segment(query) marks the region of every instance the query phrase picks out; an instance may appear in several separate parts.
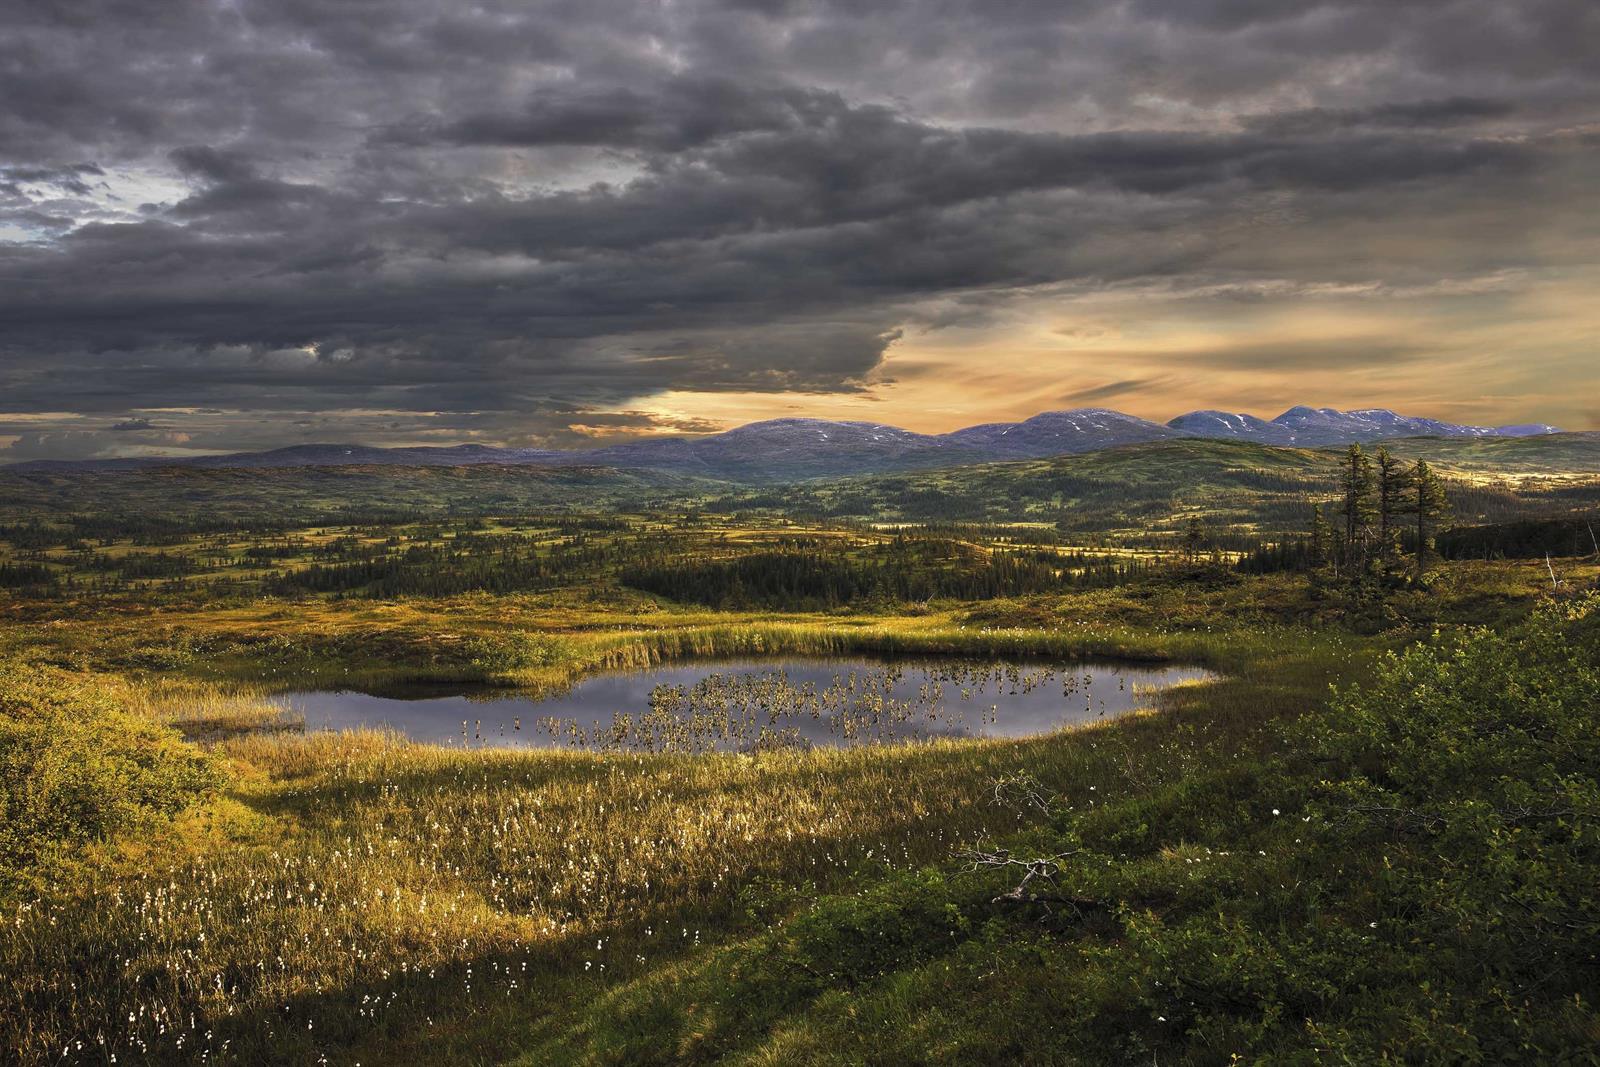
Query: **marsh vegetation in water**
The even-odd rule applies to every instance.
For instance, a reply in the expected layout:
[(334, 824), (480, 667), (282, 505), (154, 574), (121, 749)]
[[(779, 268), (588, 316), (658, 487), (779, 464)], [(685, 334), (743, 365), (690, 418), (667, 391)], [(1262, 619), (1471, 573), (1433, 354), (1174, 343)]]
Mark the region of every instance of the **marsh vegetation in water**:
[(1150, 705), (1153, 692), (1173, 684), (1209, 678), (1207, 671), (1190, 667), (1136, 667), (1107, 663), (1055, 665), (949, 660), (879, 661), (863, 658), (785, 658), (680, 664), (584, 678), (563, 691), (542, 694), (489, 689), (442, 691), (437, 687), (391, 690), (379, 694), (351, 691), (293, 692), (276, 699), (304, 717), (308, 729), (391, 728), (416, 741), (466, 747), (567, 747), (597, 750), (697, 752), (878, 743), (943, 738), (1030, 736), (1119, 715)]

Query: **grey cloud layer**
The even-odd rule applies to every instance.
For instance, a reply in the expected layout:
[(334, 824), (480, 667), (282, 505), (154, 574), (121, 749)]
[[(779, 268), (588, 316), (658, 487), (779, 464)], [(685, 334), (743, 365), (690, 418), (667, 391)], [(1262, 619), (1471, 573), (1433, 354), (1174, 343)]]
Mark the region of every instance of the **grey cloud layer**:
[[(554, 433), (661, 389), (854, 391), (905, 327), (949, 325), (953, 297), (1052, 285), (1389, 282), (1416, 286), (1464, 272), (1553, 269), (1583, 262), (1595, 232), (1584, 203), (1597, 173), (1600, 9), (1587, 0), (1425, 0), (1040, 2), (732, 3), (253, 2), (191, 5), (67, 1), (0, 12), (0, 304), (0, 413), (61, 410), (105, 413), (119, 444), (146, 429), (126, 412), (166, 406), (313, 412), (351, 408), (472, 413), (441, 425), (502, 436)], [(1356, 240), (1376, 230), (1412, 240)], [(105, 447), (81, 436), (62, 448)]]

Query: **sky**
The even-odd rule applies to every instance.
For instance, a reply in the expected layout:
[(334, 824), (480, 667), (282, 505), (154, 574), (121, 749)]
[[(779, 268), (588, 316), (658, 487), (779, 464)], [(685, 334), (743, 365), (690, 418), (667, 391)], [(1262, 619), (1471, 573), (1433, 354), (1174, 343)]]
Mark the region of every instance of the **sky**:
[(697, 434), (788, 414), (871, 420), (932, 432), (1070, 407), (1103, 406), (1162, 421), (1198, 407), (1272, 416), (1292, 404), (1376, 407), (1482, 425), (1544, 421), (1569, 429), (1600, 429), (1600, 4), (1588, 0), (497, 0), (58, 0), (0, 6), (0, 461), (237, 450), (310, 442), (575, 446), (660, 434)]

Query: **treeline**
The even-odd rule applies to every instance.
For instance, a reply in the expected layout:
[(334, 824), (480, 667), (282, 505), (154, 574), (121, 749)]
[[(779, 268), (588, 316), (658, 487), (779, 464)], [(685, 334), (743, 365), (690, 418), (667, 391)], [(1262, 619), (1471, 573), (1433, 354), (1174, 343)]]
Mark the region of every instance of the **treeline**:
[(1437, 551), (1445, 559), (1525, 559), (1546, 557), (1581, 557), (1600, 554), (1600, 515), (1590, 517), (1516, 521), (1505, 523), (1458, 527), (1442, 532), (1437, 539)]
[(310, 516), (267, 518), (258, 517), (236, 518), (194, 515), (174, 516), (140, 513), (72, 514), (48, 522), (36, 520), (0, 525), (0, 538), (21, 549), (67, 548), (77, 550), (94, 544), (107, 545), (125, 541), (137, 546), (166, 547), (183, 544), (201, 536), (227, 535), (239, 538), (265, 537), (309, 526), (345, 524), (364, 522), (376, 525), (390, 525), (392, 521), (404, 521), (398, 514), (378, 513), (358, 517), (346, 514), (322, 517), (326, 522)]
[(935, 598), (985, 599), (1050, 591), (1062, 585), (1057, 569), (1032, 554), (998, 550), (981, 564), (961, 563), (945, 567), (929, 567), (915, 562), (853, 557), (814, 550), (785, 549), (748, 554), (728, 559), (691, 559), (627, 566), (619, 576), (626, 585), (675, 600), (719, 607), (768, 607), (794, 609), (832, 608), (868, 600), (923, 601)]
[(74, 568), (99, 572), (115, 572), (128, 579), (160, 579), (184, 577), (215, 568), (212, 564), (181, 553), (128, 553), (117, 557), (91, 551), (81, 551), (70, 560)]
[(1249, 549), (1239, 558), (1236, 567), (1240, 572), (1250, 574), (1261, 574), (1310, 571), (1324, 562), (1322, 555), (1309, 538), (1294, 538), (1276, 542), (1260, 543)]
[(803, 547), (785, 547), (724, 558), (663, 558), (624, 566), (618, 578), (625, 585), (674, 600), (720, 608), (830, 609), (868, 602), (901, 603), (942, 599), (983, 600), (1120, 584), (1160, 569), (1161, 564), (1141, 558), (1121, 559), (1076, 553), (1066, 556), (1036, 549), (997, 547), (987, 552), (965, 552), (931, 538), (898, 540), (875, 551), (859, 553)]
[[(1456, 526), (1441, 531), (1434, 536), (1434, 552), (1444, 560), (1478, 560), (1600, 557), (1600, 516), (1586, 518), (1527, 519), (1504, 523)], [(1257, 544), (1239, 559), (1238, 570), (1255, 574), (1289, 571), (1309, 571), (1328, 563), (1327, 554), (1309, 537)], [(1415, 553), (1416, 541), (1413, 531), (1403, 530), (1399, 546), (1404, 553)]]
[(1600, 479), (1596, 481), (1536, 488), (1474, 484), (1451, 480), (1446, 483), (1453, 512), (1477, 525), (1497, 525), (1524, 521), (1567, 517), (1575, 510), (1600, 508)]
[[(826, 521), (865, 517), (895, 517), (908, 522), (978, 524), (1024, 519), (1056, 524), (1062, 533), (1086, 534), (1162, 520), (1180, 508), (1196, 484), (1168, 471), (1131, 478), (1055, 469), (1047, 465), (1001, 465), (995, 468), (866, 478), (729, 493), (706, 502), (704, 509), (712, 513), (766, 512)], [(1196, 472), (1206, 488), (1208, 509), (1234, 512), (1240, 522), (1277, 529), (1304, 528), (1313, 500), (1327, 489), (1329, 478), (1316, 471), (1290, 471), (1234, 466)]]
[(0, 588), (17, 589), (40, 587), (53, 587), (56, 582), (56, 576), (52, 569), (41, 564), (24, 562), (0, 562)]
[(60, 546), (66, 542), (67, 534), (61, 529), (35, 520), (24, 523), (0, 524), (0, 539), (8, 542), (19, 550), (30, 551)]
[(307, 567), (281, 572), (266, 579), (263, 590), (267, 594), (293, 596), (308, 593), (358, 593), (366, 597), (447, 596), (470, 592), (508, 593), (544, 590), (588, 576), (597, 577), (638, 552), (627, 543), (592, 539), (580, 533), (548, 546), (534, 548), (532, 538), (506, 535), (461, 536), (443, 545), (414, 545), (400, 552), (336, 563), (315, 563)]

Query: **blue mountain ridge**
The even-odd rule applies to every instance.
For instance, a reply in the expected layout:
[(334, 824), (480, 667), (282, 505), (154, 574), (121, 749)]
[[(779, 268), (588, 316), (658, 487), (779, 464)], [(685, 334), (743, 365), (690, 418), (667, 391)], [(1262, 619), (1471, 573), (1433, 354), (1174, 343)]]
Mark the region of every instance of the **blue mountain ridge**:
[(903, 470), (1087, 452), (1115, 446), (1185, 438), (1225, 439), (1284, 446), (1325, 447), (1403, 437), (1524, 437), (1560, 432), (1544, 424), (1491, 427), (1470, 426), (1400, 415), (1386, 409), (1341, 410), (1296, 405), (1270, 421), (1246, 414), (1206, 410), (1187, 413), (1162, 424), (1100, 407), (1043, 412), (1024, 421), (981, 424), (943, 434), (929, 435), (877, 423), (806, 418), (784, 418), (751, 423), (725, 432), (693, 438), (653, 438), (589, 449), (502, 448), (477, 444), (381, 448), (356, 444), (305, 444), (270, 450), (219, 455), (31, 462), (12, 465), (10, 471), (77, 469), (111, 470), (182, 466), (208, 469), (364, 465), (450, 466), (491, 464), (557, 467), (592, 466), (662, 471), (738, 480), (818, 477)]

